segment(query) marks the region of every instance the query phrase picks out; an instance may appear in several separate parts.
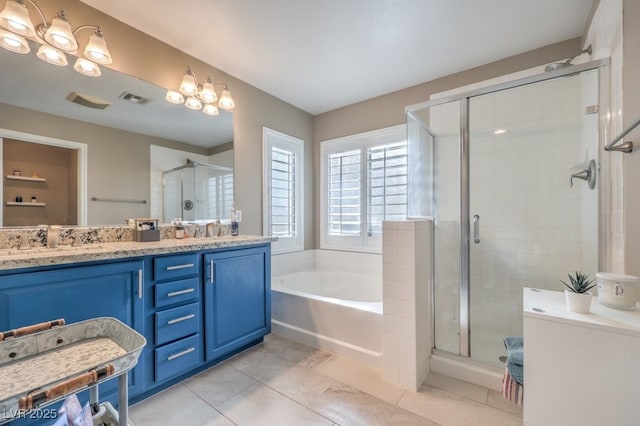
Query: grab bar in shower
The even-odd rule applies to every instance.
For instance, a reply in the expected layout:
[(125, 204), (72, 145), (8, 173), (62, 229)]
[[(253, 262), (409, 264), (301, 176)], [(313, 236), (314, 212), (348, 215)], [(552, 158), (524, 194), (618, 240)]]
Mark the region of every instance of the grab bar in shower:
[(110, 202), (125, 203), (129, 203), (146, 204), (147, 200), (146, 199), (140, 200), (118, 199), (112, 198), (104, 198), (92, 197), (91, 199), (92, 201), (101, 202)]
[(626, 153), (631, 153), (633, 150), (633, 142), (629, 141), (625, 142), (624, 141), (620, 144), (616, 145), (619, 141), (623, 140), (625, 136), (629, 133), (640, 124), (640, 117), (637, 119), (626, 128), (615, 138), (608, 144), (604, 147), (605, 151), (614, 151)]

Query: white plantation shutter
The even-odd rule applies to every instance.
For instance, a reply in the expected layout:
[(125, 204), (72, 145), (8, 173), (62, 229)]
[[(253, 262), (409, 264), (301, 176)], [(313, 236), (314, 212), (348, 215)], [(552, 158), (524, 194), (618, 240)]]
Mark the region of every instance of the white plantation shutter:
[(401, 125), (321, 143), (321, 220), (321, 248), (330, 248), (360, 251), (381, 251), (382, 220), (405, 220), (407, 215), (407, 184), (408, 152), (405, 126)]
[(328, 215), (329, 221), (328, 234), (334, 236), (359, 236), (361, 232), (361, 149), (329, 155), (328, 166)]
[(404, 220), (407, 216), (407, 145), (406, 141), (374, 146), (367, 148), (367, 236), (382, 235), (382, 220)]
[(233, 198), (233, 172), (209, 177), (208, 180), (208, 206), (207, 217), (211, 218), (230, 219), (230, 213), (232, 208)]
[(280, 238), (293, 237), (297, 236), (296, 207), (296, 157), (295, 153), (275, 147), (271, 147), (271, 195), (270, 199), (271, 219), (271, 235), (276, 236)]
[(302, 189), (304, 142), (301, 140), (268, 128), (263, 128), (264, 182), (263, 223), (264, 234), (266, 235), (278, 237), (278, 241), (272, 244), (272, 253), (304, 250), (303, 225), (303, 193)]

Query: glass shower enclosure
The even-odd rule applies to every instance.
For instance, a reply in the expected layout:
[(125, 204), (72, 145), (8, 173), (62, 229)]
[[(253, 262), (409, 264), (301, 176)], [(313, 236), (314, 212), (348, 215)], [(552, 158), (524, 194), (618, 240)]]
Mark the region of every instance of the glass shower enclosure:
[(584, 181), (572, 176), (587, 168), (590, 160), (599, 163), (599, 137), (600, 69), (607, 63), (599, 61), (429, 102), (406, 108), (410, 159), (409, 216), (430, 216), (434, 218), (432, 319), (435, 350), (464, 356), (485, 365), (502, 366), (499, 357), (504, 354), (503, 336), (522, 335), (522, 294), (525, 287), (563, 291), (559, 280), (579, 269), (593, 277), (599, 269), (599, 176), (593, 189)]
[(200, 163), (188, 160), (186, 164), (163, 172), (163, 218), (165, 223), (178, 218), (184, 221), (195, 222), (210, 222), (215, 220), (230, 221), (231, 210), (233, 206), (233, 168)]

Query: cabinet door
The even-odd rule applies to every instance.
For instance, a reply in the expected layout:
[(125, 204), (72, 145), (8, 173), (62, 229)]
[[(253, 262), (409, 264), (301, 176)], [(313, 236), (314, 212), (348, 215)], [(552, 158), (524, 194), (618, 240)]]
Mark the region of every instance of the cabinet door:
[[(142, 296), (139, 292), (142, 288), (143, 261), (130, 261), (108, 264), (32, 272), (0, 276), (0, 331), (64, 317), (66, 324), (97, 317), (114, 317), (133, 328), (142, 334)], [(132, 396), (142, 391), (142, 369), (139, 365), (129, 374), (129, 394)], [(100, 386), (101, 393), (110, 394), (117, 390), (117, 380), (113, 379)]]
[(205, 340), (207, 361), (216, 359), (259, 339), (270, 332), (271, 324), (270, 303), (270, 246), (262, 246), (254, 248), (224, 251), (205, 255)]

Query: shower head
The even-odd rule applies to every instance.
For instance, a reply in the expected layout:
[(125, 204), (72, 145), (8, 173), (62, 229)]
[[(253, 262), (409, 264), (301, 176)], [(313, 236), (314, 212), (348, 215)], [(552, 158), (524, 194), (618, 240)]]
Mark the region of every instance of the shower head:
[(567, 67), (571, 65), (573, 60), (578, 56), (584, 53), (591, 55), (592, 51), (592, 47), (590, 44), (588, 47), (580, 51), (575, 55), (564, 62), (560, 62), (548, 64), (545, 68), (545, 72), (548, 72)]

